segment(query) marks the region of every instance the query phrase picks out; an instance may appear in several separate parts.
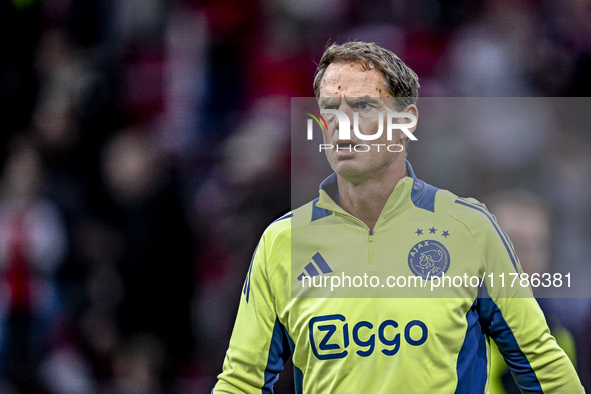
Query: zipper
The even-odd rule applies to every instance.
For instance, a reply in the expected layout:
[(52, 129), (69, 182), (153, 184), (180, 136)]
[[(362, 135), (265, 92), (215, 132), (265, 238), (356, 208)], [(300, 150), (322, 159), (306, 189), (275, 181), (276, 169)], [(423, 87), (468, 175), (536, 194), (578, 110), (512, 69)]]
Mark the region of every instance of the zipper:
[[(335, 213), (344, 217), (345, 219), (358, 224), (365, 228), (368, 232), (368, 256), (367, 265), (373, 265), (374, 263), (375, 236), (375, 231), (367, 226), (363, 221), (356, 217), (348, 213), (344, 212), (340, 212), (334, 211)], [(396, 192), (398, 186), (396, 186), (393, 192), (388, 198), (384, 207), (388, 205)], [(382, 219), (382, 214), (381, 212), (378, 218), (374, 227), (378, 225)], [(402, 187), (397, 194), (396, 198), (400, 198), (403, 189)]]
[(367, 265), (373, 265), (374, 255), (374, 244), (375, 246), (374, 237), (374, 230), (370, 228), (369, 232), (368, 241), (368, 261)]
[[(364, 222), (357, 218), (349, 214), (343, 215), (346, 219), (358, 224), (365, 228), (368, 232), (368, 256), (367, 265), (373, 265), (374, 261), (375, 234), (375, 230), (369, 228)], [(378, 221), (379, 223), (379, 218)]]

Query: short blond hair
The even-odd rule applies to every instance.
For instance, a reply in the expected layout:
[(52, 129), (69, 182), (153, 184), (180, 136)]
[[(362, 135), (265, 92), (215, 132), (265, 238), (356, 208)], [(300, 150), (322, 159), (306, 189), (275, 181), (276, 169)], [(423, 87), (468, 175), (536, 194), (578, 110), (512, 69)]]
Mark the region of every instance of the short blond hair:
[(328, 66), (332, 63), (354, 62), (360, 64), (364, 69), (369, 70), (374, 68), (380, 71), (384, 77), (385, 83), (385, 87), (390, 94), (396, 98), (401, 107), (406, 107), (407, 105), (416, 104), (418, 97), (418, 93), (419, 83), (417, 74), (404, 63), (396, 54), (373, 43), (369, 43), (360, 41), (352, 41), (339, 45), (335, 43), (329, 46), (325, 51), (318, 65), (313, 84), (315, 94), (317, 99), (320, 97), (320, 86), (325, 72)]

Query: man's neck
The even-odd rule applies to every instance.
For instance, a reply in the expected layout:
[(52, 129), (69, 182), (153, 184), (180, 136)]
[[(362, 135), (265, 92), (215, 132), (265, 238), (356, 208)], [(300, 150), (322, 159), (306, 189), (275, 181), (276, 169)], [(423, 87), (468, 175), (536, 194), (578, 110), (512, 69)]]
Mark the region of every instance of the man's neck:
[(339, 193), (338, 204), (347, 212), (363, 221), (370, 229), (374, 228), (379, 217), (388, 199), (399, 181), (407, 175), (405, 159), (393, 161), (385, 172), (379, 176), (356, 184), (349, 182), (339, 175), (337, 179)]

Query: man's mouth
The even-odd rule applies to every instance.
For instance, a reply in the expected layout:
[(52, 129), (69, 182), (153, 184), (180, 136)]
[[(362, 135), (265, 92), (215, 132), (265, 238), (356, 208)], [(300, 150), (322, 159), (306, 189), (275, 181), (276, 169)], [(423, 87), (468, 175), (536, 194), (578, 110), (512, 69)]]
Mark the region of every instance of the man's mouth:
[(356, 145), (354, 142), (350, 141), (341, 141), (337, 142), (337, 150), (348, 150), (346, 151), (352, 150), (354, 149)]

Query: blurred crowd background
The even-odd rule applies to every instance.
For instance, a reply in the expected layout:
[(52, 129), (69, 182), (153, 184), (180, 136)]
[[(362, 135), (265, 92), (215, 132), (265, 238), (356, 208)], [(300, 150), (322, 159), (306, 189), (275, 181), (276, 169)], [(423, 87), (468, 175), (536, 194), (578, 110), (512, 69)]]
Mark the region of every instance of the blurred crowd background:
[[(0, 169), (0, 393), (147, 393), (209, 393), (221, 368), (250, 257), (266, 225), (291, 209), (290, 97), (313, 97), (312, 80), (316, 65), (327, 43), (356, 39), (372, 41), (394, 51), (421, 77), (420, 97), (585, 97), (591, 90), (591, 2), (587, 0), (364, 0), (5, 0), (0, 3)], [(543, 251), (544, 269), (552, 271), (563, 262), (586, 268), (591, 251), (591, 166), (588, 100), (560, 101), (563, 111), (533, 110), (514, 124), (485, 118), (491, 114), (475, 114), (468, 127), (443, 127), (410, 145), (409, 157), (418, 176), (437, 186), (494, 203), (507, 199), (538, 207), (543, 214), (517, 221), (537, 224), (521, 231), (523, 254)], [(574, 338), (578, 371), (586, 386), (591, 389), (590, 349), (591, 317), (588, 298), (560, 300), (549, 306)], [(291, 393), (291, 373), (288, 367), (275, 392)], [(526, 209), (513, 206), (506, 217), (515, 218)]]

